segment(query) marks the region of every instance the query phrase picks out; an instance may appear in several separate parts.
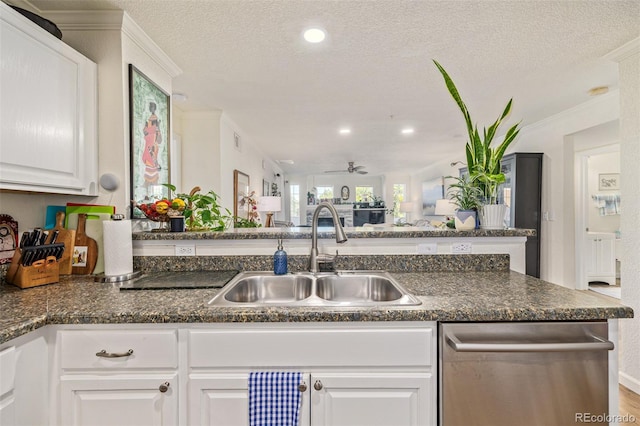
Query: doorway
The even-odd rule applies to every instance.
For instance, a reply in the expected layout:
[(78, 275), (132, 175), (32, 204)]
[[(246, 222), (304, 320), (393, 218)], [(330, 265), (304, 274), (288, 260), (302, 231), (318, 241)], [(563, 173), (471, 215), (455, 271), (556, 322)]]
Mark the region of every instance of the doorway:
[(619, 274), (621, 258), (620, 243), (620, 173), (620, 163), (619, 144), (612, 145), (575, 152), (576, 170), (576, 265), (577, 289), (593, 291), (620, 299), (621, 295)]

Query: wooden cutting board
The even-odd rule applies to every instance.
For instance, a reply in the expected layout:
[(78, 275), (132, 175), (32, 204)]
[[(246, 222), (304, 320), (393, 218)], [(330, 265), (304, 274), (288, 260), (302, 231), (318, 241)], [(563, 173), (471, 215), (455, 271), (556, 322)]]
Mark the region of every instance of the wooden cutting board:
[(74, 250), (76, 231), (74, 230), (69, 230), (64, 228), (65, 213), (61, 211), (56, 213), (56, 226), (49, 232), (58, 231), (58, 235), (55, 243), (64, 243), (65, 249), (59, 263), (59, 271), (60, 275), (67, 275), (72, 274), (72, 255)]
[(78, 214), (78, 224), (75, 237), (75, 241), (73, 253), (72, 273), (75, 274), (88, 275), (92, 274), (97, 263), (98, 251), (98, 247), (97, 242), (86, 234), (86, 226), (87, 214)]

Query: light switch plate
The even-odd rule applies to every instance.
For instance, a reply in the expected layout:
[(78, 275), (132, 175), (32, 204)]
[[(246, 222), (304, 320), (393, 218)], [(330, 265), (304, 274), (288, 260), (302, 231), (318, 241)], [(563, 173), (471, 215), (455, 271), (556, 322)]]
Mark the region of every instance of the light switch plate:
[(435, 243), (431, 243), (427, 244), (418, 244), (417, 246), (417, 250), (418, 254), (437, 254), (437, 244)]

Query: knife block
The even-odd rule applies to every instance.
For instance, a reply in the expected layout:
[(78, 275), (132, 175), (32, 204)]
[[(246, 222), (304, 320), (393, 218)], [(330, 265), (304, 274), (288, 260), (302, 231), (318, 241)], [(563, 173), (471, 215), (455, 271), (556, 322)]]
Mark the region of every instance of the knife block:
[(15, 252), (9, 269), (6, 275), (6, 281), (23, 289), (59, 282), (59, 263), (54, 256), (50, 256), (29, 266), (25, 266), (20, 263), (22, 255), (21, 249), (19, 247)]

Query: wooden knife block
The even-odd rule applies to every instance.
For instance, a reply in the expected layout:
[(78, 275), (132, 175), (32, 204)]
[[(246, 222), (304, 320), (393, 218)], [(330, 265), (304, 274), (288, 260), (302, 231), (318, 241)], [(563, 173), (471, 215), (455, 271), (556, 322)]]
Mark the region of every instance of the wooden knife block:
[(9, 269), (6, 276), (6, 281), (23, 289), (59, 282), (59, 263), (55, 257), (51, 256), (44, 260), (44, 263), (37, 265), (25, 266), (21, 264), (22, 251), (19, 247), (15, 252)]

